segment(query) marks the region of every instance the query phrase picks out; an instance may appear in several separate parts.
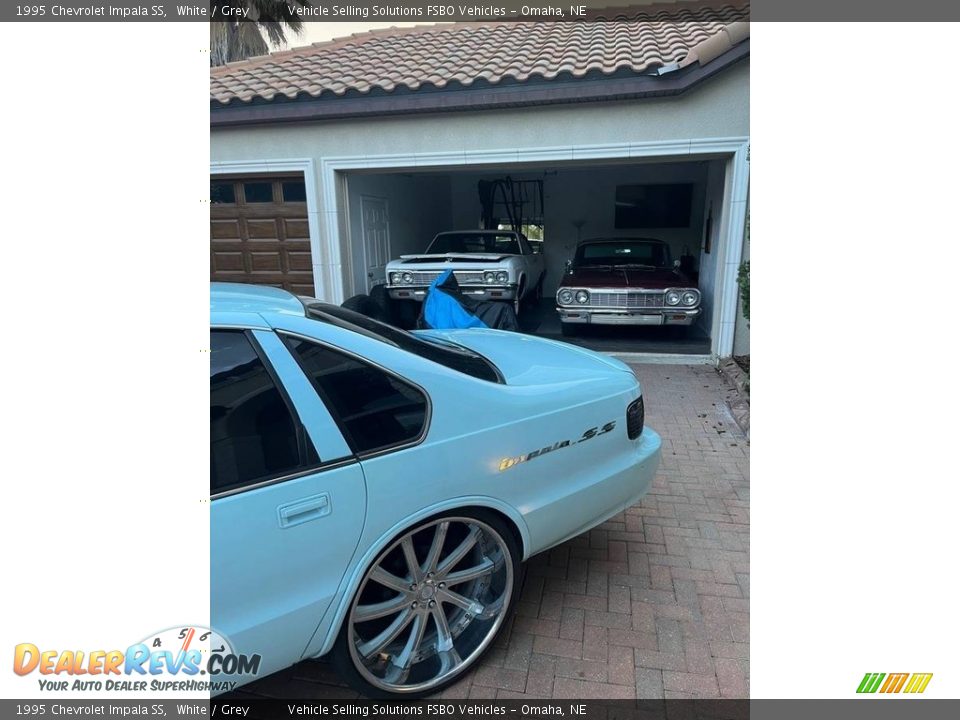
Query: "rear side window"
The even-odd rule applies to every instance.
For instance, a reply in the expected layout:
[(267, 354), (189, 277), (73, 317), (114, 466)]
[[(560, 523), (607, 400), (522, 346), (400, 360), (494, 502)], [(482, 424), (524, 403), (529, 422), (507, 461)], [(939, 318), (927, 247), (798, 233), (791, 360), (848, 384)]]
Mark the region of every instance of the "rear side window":
[(344, 308), (317, 302), (304, 303), (307, 313), (311, 318), (339, 326), (391, 345), (464, 374), (483, 380), (503, 384), (504, 380), (498, 369), (489, 360), (468, 348), (435, 338), (424, 338), (405, 331)]
[(322, 345), (286, 335), (285, 341), (340, 426), (355, 453), (367, 453), (413, 442), (419, 439), (425, 430), (428, 416), (428, 401), (426, 396), (416, 387), (377, 367)]
[(316, 452), (247, 335), (240, 331), (211, 331), (211, 375), (210, 379), (211, 423), (211, 494), (237, 489), (246, 485), (294, 473), (318, 462)]

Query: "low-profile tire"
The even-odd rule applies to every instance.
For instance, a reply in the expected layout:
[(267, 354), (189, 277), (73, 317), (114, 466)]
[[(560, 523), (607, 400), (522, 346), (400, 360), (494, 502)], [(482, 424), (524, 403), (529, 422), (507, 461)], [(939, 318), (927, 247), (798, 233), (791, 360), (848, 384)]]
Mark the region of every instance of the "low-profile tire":
[(571, 323), (567, 323), (561, 322), (561, 333), (563, 337), (573, 337), (577, 335), (578, 329), (576, 325)]
[(368, 697), (380, 699), (419, 698), (436, 693), (457, 680), (487, 652), (509, 616), (520, 586), (520, 550), (511, 528), (496, 514), (481, 510), (448, 512), (421, 522), (397, 537), (368, 567), (351, 602), (332, 652), (332, 662), (350, 686)]

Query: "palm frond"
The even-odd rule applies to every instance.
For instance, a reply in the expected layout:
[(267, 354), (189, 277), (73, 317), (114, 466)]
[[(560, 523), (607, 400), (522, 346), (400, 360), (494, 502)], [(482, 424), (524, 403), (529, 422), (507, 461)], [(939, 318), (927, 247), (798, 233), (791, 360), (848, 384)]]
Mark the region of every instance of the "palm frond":
[(220, 4), (239, 9), (250, 9), (249, 20), (229, 21), (214, 21), (210, 23), (210, 66), (219, 66), (231, 62), (269, 53), (271, 45), (278, 48), (285, 45), (289, 34), (298, 36), (302, 33), (303, 23), (295, 11), (296, 7), (312, 7), (312, 0), (222, 0)]

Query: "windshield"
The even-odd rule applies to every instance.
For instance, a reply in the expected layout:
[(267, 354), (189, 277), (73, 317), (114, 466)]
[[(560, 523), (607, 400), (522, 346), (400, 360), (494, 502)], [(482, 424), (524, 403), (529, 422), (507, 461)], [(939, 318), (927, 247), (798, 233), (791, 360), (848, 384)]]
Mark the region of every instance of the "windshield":
[(423, 358), (478, 379), (503, 384), (504, 380), (496, 366), (481, 355), (465, 347), (446, 341), (434, 342), (408, 332), (346, 309), (307, 298), (301, 298), (309, 317), (338, 326), (394, 346)]
[(670, 267), (671, 263), (669, 248), (666, 244), (658, 241), (606, 241), (581, 245), (577, 250), (574, 262), (575, 266), (604, 265), (622, 266), (629, 265), (657, 268)]
[(474, 233), (443, 233), (434, 238), (426, 252), (432, 254), (462, 253), (467, 254), (474, 253), (507, 254), (520, 255), (521, 251), (516, 236), (512, 234)]

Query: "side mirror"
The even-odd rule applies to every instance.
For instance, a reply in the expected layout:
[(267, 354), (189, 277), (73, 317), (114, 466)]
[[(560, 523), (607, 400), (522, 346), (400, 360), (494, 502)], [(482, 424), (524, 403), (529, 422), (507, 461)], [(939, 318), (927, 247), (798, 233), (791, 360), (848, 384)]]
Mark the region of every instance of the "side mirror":
[(676, 260), (674, 260), (673, 264), (674, 268), (678, 268), (679, 269), (681, 265), (681, 261), (678, 259)]
[(540, 243), (534, 242), (529, 244), (533, 254), (542, 254), (542, 244)]
[(573, 263), (571, 259), (568, 259), (565, 263), (565, 268), (566, 272), (572, 272), (572, 269)]

